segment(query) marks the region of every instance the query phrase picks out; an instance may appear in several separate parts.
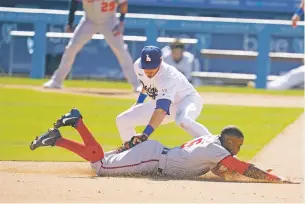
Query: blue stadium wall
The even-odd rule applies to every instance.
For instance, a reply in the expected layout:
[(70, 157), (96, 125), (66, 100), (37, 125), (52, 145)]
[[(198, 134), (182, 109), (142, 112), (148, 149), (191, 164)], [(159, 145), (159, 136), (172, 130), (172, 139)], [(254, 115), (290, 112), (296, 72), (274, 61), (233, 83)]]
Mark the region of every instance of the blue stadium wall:
[[(174, 1), (175, 5), (171, 4), (160, 6), (163, 0), (142, 0), (148, 4), (144, 6), (137, 0), (129, 0), (130, 4), (130, 12), (143, 13), (181, 14), (203, 15), (210, 16), (233, 17), (249, 17), (272, 18), (275, 16), (281, 16), (281, 19), (290, 19), (293, 12), (299, 1), (294, 1), (290, 0), (286, 1), (277, 0), (277, 2), (287, 2), (286, 9), (281, 7), (265, 9), (260, 8), (263, 4), (250, 7), (234, 5), (230, 7), (218, 5), (206, 5), (200, 9), (196, 9), (204, 5), (195, 4), (191, 5), (187, 8), (182, 8), (182, 4), (180, 0)], [(31, 55), (33, 46), (31, 37), (13, 37), (8, 34), (10, 30), (29, 31), (33, 31), (33, 25), (29, 24), (22, 24), (6, 22), (0, 22), (0, 67), (7, 73), (11, 68), (16, 73), (29, 73), (31, 66)], [(76, 77), (100, 77), (123, 78), (118, 62), (107, 44), (104, 40), (91, 40), (81, 51), (77, 57), (73, 67), (72, 75)], [(194, 54), (200, 59), (202, 71), (224, 72), (235, 73), (249, 73), (254, 74), (256, 70), (255, 64), (253, 60), (222, 59), (210, 59), (208, 68), (204, 60), (192, 45), (188, 45), (187, 49)], [(223, 49), (257, 51), (257, 36), (248, 34), (240, 35), (214, 34), (212, 40), (208, 41), (210, 49)], [(65, 47), (70, 39), (47, 38), (46, 74), (50, 75), (57, 67)], [(300, 53), (304, 52), (304, 39), (278, 36), (273, 36), (270, 46), (270, 51), (275, 52), (285, 52)], [(27, 7), (65, 9), (68, 7), (68, 0), (47, 0), (43, 1), (35, 0), (27, 0)], [(271, 62), (270, 69), (270, 74), (275, 75), (280, 75), (301, 64), (294, 62)], [(159, 30), (159, 36), (168, 37), (180, 37), (193, 38), (196, 33), (189, 33), (186, 31), (170, 32)], [(143, 42), (128, 42), (127, 43), (133, 59), (137, 59), (144, 44)], [(137, 35), (144, 36), (144, 31), (127, 29), (125, 35)], [(52, 32), (63, 32), (63, 25), (49, 26), (48, 30)], [(10, 0), (10, 4), (6, 3), (6, 6), (13, 6), (24, 7), (21, 0)], [(227, 0), (238, 2), (243, 4), (247, 1), (235, 0)], [(160, 42), (159, 47), (167, 45)], [(219, 2), (223, 2), (226, 0), (214, 0)], [(204, 2), (214, 2), (212, 0)], [(4, 6), (2, 2), (0, 6)]]

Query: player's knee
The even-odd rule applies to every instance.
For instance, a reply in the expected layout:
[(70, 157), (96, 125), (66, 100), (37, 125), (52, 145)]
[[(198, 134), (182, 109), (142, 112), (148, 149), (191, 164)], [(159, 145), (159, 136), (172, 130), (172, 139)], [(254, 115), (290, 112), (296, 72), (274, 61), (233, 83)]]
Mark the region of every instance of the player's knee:
[(126, 116), (128, 115), (121, 113), (123, 114), (118, 115), (116, 118), (116, 122), (117, 126), (120, 126), (128, 124), (128, 120), (129, 120), (131, 119)]
[(65, 54), (68, 55), (76, 55), (79, 51), (80, 49), (77, 47), (79, 46), (69, 45), (65, 47)]
[(95, 162), (100, 160), (104, 158), (104, 153), (100, 145), (93, 145), (95, 146), (91, 146), (87, 147), (87, 151), (89, 155), (90, 153), (90, 158), (91, 162)]

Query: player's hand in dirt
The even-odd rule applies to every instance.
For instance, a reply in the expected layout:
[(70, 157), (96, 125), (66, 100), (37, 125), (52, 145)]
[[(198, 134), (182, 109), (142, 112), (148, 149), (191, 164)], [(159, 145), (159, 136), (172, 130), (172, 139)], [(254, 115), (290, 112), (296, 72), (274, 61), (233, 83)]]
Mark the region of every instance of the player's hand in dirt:
[[(293, 181), (287, 178), (282, 177), (278, 177), (280, 178), (280, 182), (279, 180), (278, 183), (285, 184), (299, 184), (300, 182)], [(271, 173), (273, 172), (273, 169), (267, 169), (266, 172)]]
[(68, 33), (72, 33), (73, 31), (73, 27), (69, 25), (66, 25), (65, 28), (65, 32)]
[(288, 178), (280, 177), (280, 179), (279, 183), (282, 184), (299, 184), (302, 182), (292, 181), (292, 180)]
[(116, 25), (115, 26), (112, 30), (113, 35), (116, 36), (123, 34), (124, 30), (124, 22), (121, 22)]

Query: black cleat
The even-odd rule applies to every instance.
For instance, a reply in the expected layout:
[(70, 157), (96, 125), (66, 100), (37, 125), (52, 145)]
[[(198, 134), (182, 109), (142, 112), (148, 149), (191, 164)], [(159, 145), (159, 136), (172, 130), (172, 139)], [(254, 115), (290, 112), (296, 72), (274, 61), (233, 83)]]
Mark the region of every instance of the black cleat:
[(55, 146), (56, 141), (61, 138), (62, 138), (61, 134), (58, 129), (56, 129), (50, 128), (47, 133), (44, 133), (44, 134), (40, 136), (35, 138), (35, 140), (31, 143), (30, 148), (32, 150), (34, 150), (39, 147), (44, 146)]
[(74, 108), (70, 111), (70, 112), (64, 115), (58, 120), (56, 121), (58, 122), (54, 123), (54, 128), (58, 128), (57, 129), (64, 126), (70, 126), (75, 127), (77, 122), (80, 118), (82, 118), (81, 114), (78, 109)]

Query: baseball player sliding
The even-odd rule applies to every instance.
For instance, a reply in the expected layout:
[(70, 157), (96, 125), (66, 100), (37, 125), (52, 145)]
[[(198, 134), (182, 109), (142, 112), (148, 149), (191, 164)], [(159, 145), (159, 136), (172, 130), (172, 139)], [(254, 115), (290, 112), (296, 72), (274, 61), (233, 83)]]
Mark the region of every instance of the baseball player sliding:
[[(97, 33), (101, 33), (116, 56), (129, 83), (131, 83), (134, 91), (140, 92), (142, 87), (140, 85), (133, 70), (133, 61), (129, 53), (125, 48), (123, 38), (124, 21), (128, 8), (127, 0), (82, 0), (84, 10), (85, 14), (80, 21), (74, 32), (74, 36), (69, 42), (62, 57), (59, 67), (55, 72), (50, 80), (43, 85), (46, 88), (61, 88), (64, 81), (71, 69), (77, 54), (89, 40), (91, 40), (93, 35)], [(72, 32), (73, 28), (74, 14), (77, 7), (77, 0), (71, 0), (68, 24), (65, 29), (68, 32)], [(120, 11), (120, 15), (119, 20), (116, 16), (116, 12), (119, 5)]]
[[(236, 172), (250, 178), (273, 183), (291, 183), (289, 181), (259, 169), (252, 164), (240, 161), (233, 157), (239, 152), (244, 140), (243, 134), (236, 126), (228, 126), (223, 129), (218, 137), (210, 135), (201, 136), (182, 145), (171, 149), (167, 148), (157, 141), (149, 140), (143, 142), (131, 148), (121, 152), (115, 150), (104, 153), (102, 147), (94, 138), (84, 123), (80, 112), (74, 108), (68, 113), (61, 117), (48, 132), (35, 139), (30, 146), (31, 151), (43, 146), (58, 146), (73, 152), (91, 163), (92, 168), (95, 169), (98, 176), (112, 176), (142, 174), (162, 174), (175, 177), (186, 178), (201, 176), (211, 170), (215, 174), (224, 178), (235, 174)], [(72, 126), (78, 131), (83, 140), (84, 144), (79, 143), (62, 137), (58, 129), (64, 126)]]
[[(134, 64), (134, 69), (137, 76), (143, 87), (142, 92), (141, 92), (135, 105), (117, 116), (116, 121), (118, 130), (123, 141), (129, 141), (133, 135), (135, 140), (142, 141), (147, 139), (159, 125), (169, 123), (173, 121), (194, 137), (199, 137), (202, 135), (210, 135), (210, 133), (206, 127), (195, 121), (202, 109), (203, 105), (203, 99), (182, 73), (180, 72), (174, 67), (167, 64), (162, 61), (162, 54), (160, 48), (153, 46), (145, 46), (141, 52), (141, 56)], [(146, 125), (146, 127), (142, 133), (136, 135), (135, 126)], [(143, 103), (148, 95), (152, 100), (145, 103)]]

